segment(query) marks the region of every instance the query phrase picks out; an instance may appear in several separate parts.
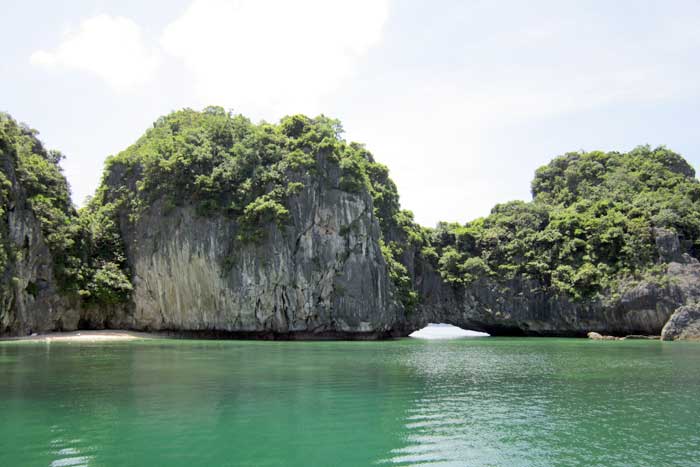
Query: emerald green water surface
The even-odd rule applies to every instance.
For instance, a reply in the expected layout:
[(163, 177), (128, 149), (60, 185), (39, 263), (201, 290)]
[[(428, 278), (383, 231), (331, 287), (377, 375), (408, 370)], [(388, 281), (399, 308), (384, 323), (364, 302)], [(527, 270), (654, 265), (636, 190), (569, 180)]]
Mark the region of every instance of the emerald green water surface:
[(582, 339), (516, 339), (480, 338), (445, 341), (402, 340), (379, 342), (279, 342), (148, 340), (117, 343), (0, 343), (0, 466), (166, 466), (285, 465), (294, 466), (433, 465), (486, 466), (700, 466), (700, 344), (647, 341), (595, 342)]

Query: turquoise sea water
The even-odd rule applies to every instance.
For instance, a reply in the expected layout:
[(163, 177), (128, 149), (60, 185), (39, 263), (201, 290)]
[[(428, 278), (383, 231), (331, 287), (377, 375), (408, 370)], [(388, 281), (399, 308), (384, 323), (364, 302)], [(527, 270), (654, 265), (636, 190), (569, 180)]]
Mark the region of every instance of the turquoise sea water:
[(700, 344), (640, 341), (596, 342), (583, 339), (520, 339), (480, 338), (445, 341), (402, 340), (379, 342), (285, 342), (154, 340), (117, 343), (0, 343), (0, 466), (269, 466), (456, 465), (463, 466), (700, 466)]

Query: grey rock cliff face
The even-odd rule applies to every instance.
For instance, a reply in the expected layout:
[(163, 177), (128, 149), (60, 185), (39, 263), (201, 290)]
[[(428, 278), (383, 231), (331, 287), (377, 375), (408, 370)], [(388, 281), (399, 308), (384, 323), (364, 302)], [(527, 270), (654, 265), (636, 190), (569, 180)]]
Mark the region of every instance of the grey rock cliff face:
[(77, 330), (80, 314), (79, 308), (70, 300), (59, 293), (53, 272), (53, 261), (41, 230), (40, 224), (27, 204), (26, 197), (16, 178), (14, 165), (9, 157), (3, 157), (4, 171), (11, 183), (10, 198), (5, 214), (0, 220), (1, 226), (7, 234), (8, 242), (6, 249), (9, 257), (7, 266), (2, 273), (2, 284), (0, 288), (0, 335), (25, 335), (35, 332), (43, 332), (55, 330)]
[(140, 216), (136, 223), (121, 222), (129, 263), (133, 273), (134, 290), (131, 304), (111, 323), (133, 329), (272, 337), (355, 337), (376, 338), (390, 335), (401, 319), (402, 311), (393, 298), (394, 292), (379, 246), (380, 231), (369, 193), (351, 193), (338, 189), (339, 173), (331, 166), (324, 166), (325, 177), (303, 176), (304, 189), (289, 200), (290, 221), (288, 226), (266, 225), (262, 241), (248, 242), (236, 240), (239, 228), (235, 220), (222, 215), (199, 217), (192, 206), (178, 207), (167, 212), (161, 209), (162, 203), (156, 203)]
[[(129, 303), (82, 310), (77, 301), (60, 294), (54, 277), (52, 259), (39, 225), (29, 206), (8, 159), (2, 162), (12, 184), (11, 200), (1, 220), (12, 255), (0, 286), (0, 335), (25, 335), (30, 333), (82, 328), (118, 328), (237, 337), (328, 338), (376, 338), (405, 335), (431, 322), (444, 322), (497, 335), (582, 336), (589, 332), (619, 335), (639, 334), (658, 335), (668, 320), (664, 333), (667, 339), (690, 338), (697, 330), (693, 309), (683, 306), (700, 301), (700, 261), (690, 256), (673, 232), (654, 229), (660, 264), (666, 267), (665, 277), (627, 284), (614, 294), (578, 303), (531, 280), (520, 279), (504, 283), (484, 277), (463, 288), (445, 283), (432, 264), (410, 247), (401, 258), (421, 299), (419, 305), (409, 312), (400, 305), (380, 248), (381, 233), (371, 197), (366, 191), (350, 192), (339, 189), (339, 167), (320, 159), (321, 174), (299, 176), (305, 188), (288, 200), (289, 222), (284, 226), (268, 223), (259, 242), (240, 241), (237, 220), (222, 214), (200, 216), (190, 204), (166, 209), (163, 200), (152, 204), (134, 220), (124, 211), (119, 222), (135, 286)], [(128, 185), (135, 190), (137, 173)], [(111, 176), (122, 177), (117, 166)]]
[(700, 306), (697, 304), (680, 307), (676, 310), (663, 328), (661, 336), (662, 340), (689, 340), (700, 341)]
[(268, 224), (260, 243), (235, 240), (240, 231), (236, 221), (223, 215), (199, 216), (191, 205), (164, 210), (162, 201), (154, 203), (133, 224), (123, 215), (122, 230), (135, 286), (131, 301), (124, 309), (111, 310), (103, 320), (110, 327), (256, 337), (315, 338), (323, 337), (374, 338), (407, 334), (431, 322), (444, 322), (497, 335), (584, 336), (590, 331), (618, 335), (641, 334), (658, 335), (671, 314), (682, 305), (700, 297), (700, 263), (681, 251), (681, 244), (672, 232), (655, 229), (660, 263), (667, 265), (665, 278), (628, 284), (614, 295), (578, 302), (530, 280), (513, 280), (506, 284), (485, 277), (463, 288), (446, 284), (431, 264), (410, 248), (402, 259), (422, 300), (416, 309), (406, 312), (398, 302), (379, 246), (381, 235), (369, 193), (352, 193), (338, 189), (338, 168), (320, 161), (324, 175), (302, 177), (305, 188), (289, 200), (290, 222), (284, 227)]
[(677, 308), (700, 298), (700, 263), (686, 253), (681, 253), (677, 237), (667, 231), (659, 232), (664, 237), (658, 242), (660, 262), (664, 263), (670, 259), (679, 260), (666, 263), (666, 276), (652, 282), (644, 281), (624, 286), (614, 294), (591, 300), (577, 302), (562, 294), (554, 293), (533, 280), (515, 280), (504, 284), (485, 277), (465, 287), (455, 287), (443, 282), (431, 265), (419, 260), (413, 266), (415, 286), (423, 300), (419, 310), (410, 316), (406, 328), (410, 330), (430, 322), (443, 322), (496, 335), (577, 336), (584, 336), (591, 331), (622, 336), (632, 334), (659, 335), (664, 325)]

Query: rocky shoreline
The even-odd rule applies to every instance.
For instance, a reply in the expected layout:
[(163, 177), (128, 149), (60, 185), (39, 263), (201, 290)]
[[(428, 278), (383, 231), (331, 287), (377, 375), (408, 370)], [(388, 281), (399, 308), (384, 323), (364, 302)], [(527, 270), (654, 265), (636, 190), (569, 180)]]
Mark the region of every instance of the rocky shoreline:
[(668, 341), (675, 340), (679, 340), (700, 341), (700, 306), (698, 303), (681, 307), (676, 310), (665, 325), (662, 331), (661, 338)]
[(661, 336), (643, 335), (611, 336), (613, 335), (603, 335), (596, 332), (590, 332), (587, 334), (587, 338), (593, 340), (661, 340)]
[(150, 339), (164, 337), (163, 335), (139, 332), (120, 330), (80, 330), (82, 331), (64, 332), (53, 332), (42, 334), (33, 334), (28, 336), (14, 337), (6, 337), (0, 338), (0, 341), (43, 342), (47, 343), (58, 342), (88, 342), (92, 343), (124, 341), (130, 341), (140, 339)]
[[(298, 340), (314, 340), (318, 341), (329, 340), (344, 340), (349, 341), (390, 339), (396, 337), (388, 334), (382, 335), (349, 333), (317, 334), (309, 333), (291, 334), (224, 332), (161, 331), (156, 333), (121, 330), (79, 330), (70, 332), (52, 332), (41, 334), (34, 334), (27, 336), (1, 337), (0, 342), (51, 342), (92, 343), (131, 341), (141, 339), (185, 339), (240, 340), (279, 340), (283, 341)], [(595, 332), (589, 332), (586, 337), (591, 340), (602, 341), (649, 340), (663, 340), (667, 341), (678, 340), (700, 341), (700, 337), (694, 336), (687, 336), (679, 338), (666, 335), (659, 336), (641, 335), (613, 336), (600, 334)], [(469, 336), (486, 335), (478, 332), (464, 331), (458, 335), (425, 337), (416, 335), (415, 338), (434, 339), (459, 338)]]

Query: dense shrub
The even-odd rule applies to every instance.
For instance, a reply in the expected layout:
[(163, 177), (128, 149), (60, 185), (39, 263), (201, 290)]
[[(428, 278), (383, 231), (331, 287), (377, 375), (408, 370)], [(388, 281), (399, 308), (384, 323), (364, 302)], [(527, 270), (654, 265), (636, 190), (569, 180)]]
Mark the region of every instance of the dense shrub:
[[(16, 122), (6, 114), (0, 114), (0, 204), (0, 215), (3, 219), (0, 240), (1, 244), (0, 265), (3, 270), (23, 252), (14, 249), (7, 238), (7, 221), (5, 217), (9, 204), (21, 197), (26, 197), (27, 206), (40, 224), (43, 235), (52, 257), (54, 273), (61, 291), (68, 294), (78, 294), (88, 302), (101, 303), (112, 303), (123, 301), (131, 290), (121, 238), (113, 218), (104, 215), (111, 207), (106, 206), (96, 210), (83, 209), (79, 215), (72, 205), (68, 184), (60, 166), (63, 156), (59, 152), (46, 150), (37, 137), (37, 131)], [(12, 186), (13, 171), (18, 186)]]
[[(198, 214), (205, 216), (215, 214), (227, 216), (239, 223), (239, 233), (235, 241), (248, 242), (261, 240), (270, 224), (283, 230), (290, 219), (288, 200), (303, 189), (307, 174), (323, 179), (329, 175), (329, 169), (318, 164), (334, 164), (339, 176), (337, 189), (355, 193), (369, 192), (374, 201), (376, 214), (387, 240), (383, 243), (382, 252), (388, 264), (389, 273), (399, 292), (399, 299), (408, 307), (416, 303), (417, 297), (407, 270), (400, 260), (407, 247), (421, 229), (413, 221), (410, 213), (399, 210), (398, 195), (385, 167), (375, 162), (371, 154), (360, 144), (346, 142), (342, 137), (342, 127), (338, 121), (322, 116), (311, 118), (301, 115), (287, 116), (276, 125), (263, 122), (257, 125), (242, 116), (233, 114), (218, 107), (210, 107), (201, 112), (185, 109), (160, 118), (134, 145), (108, 159), (103, 182), (94, 200), (87, 207), (82, 215), (110, 219), (105, 229), (110, 237), (117, 232), (117, 223), (114, 217), (118, 205), (133, 220), (158, 199), (167, 210), (182, 205), (195, 205)], [(100, 284), (109, 284), (110, 290), (127, 292), (126, 284), (105, 273), (99, 276)], [(126, 272), (126, 265), (121, 253), (115, 257), (103, 256), (100, 268), (118, 266)], [(391, 238), (393, 232), (405, 232), (409, 237)], [(90, 288), (89, 294), (107, 296)], [(114, 251), (124, 251), (120, 245)]]
[(371, 195), (381, 230), (380, 248), (404, 309), (411, 310), (421, 299), (413, 287), (415, 268), (425, 264), (437, 269), (445, 281), (460, 287), (488, 277), (507, 287), (511, 280), (526, 279), (540, 287), (581, 299), (591, 298), (629, 278), (650, 277), (661, 272), (652, 229), (661, 227), (678, 233), (683, 249), (696, 257), (700, 252), (700, 185), (691, 166), (681, 156), (664, 148), (639, 147), (628, 153), (582, 152), (565, 154), (537, 170), (532, 185), (532, 202), (515, 201), (495, 206), (490, 215), (464, 224), (442, 223), (432, 230), (416, 225), (411, 211), (401, 210), (397, 190), (387, 171), (361, 144), (345, 142), (339, 121), (324, 117), (288, 116), (277, 124), (255, 123), (214, 106), (200, 112), (186, 109), (162, 117), (133, 145), (108, 160), (100, 189), (79, 213), (71, 205), (68, 185), (60, 167), (61, 153), (44, 149), (35, 131), (0, 113), (0, 244), (0, 268), (5, 272), (21, 253), (9, 243), (7, 214), (13, 199), (22, 194), (39, 223), (54, 260), (54, 273), (63, 292), (79, 294), (87, 304), (112, 304), (124, 302), (133, 289), (121, 231), (125, 222), (133, 222), (154, 202), (166, 212), (182, 205), (193, 206), (200, 216), (224, 215), (238, 222), (239, 234), (233, 241), (248, 242), (260, 240), (271, 225), (283, 230), (290, 220), (289, 202), (313, 176), (321, 183), (336, 179), (337, 185), (328, 188)]
[(533, 201), (528, 203), (518, 201), (495, 206), (488, 217), (462, 225), (441, 224), (432, 236), (440, 257), (440, 272), (447, 281), (458, 284), (469, 283), (487, 274), (504, 281), (518, 277), (538, 280), (543, 286), (565, 292), (577, 299), (590, 297), (628, 277), (638, 277), (650, 271), (656, 271), (657, 255), (652, 230), (655, 226), (678, 232), (686, 251), (696, 255), (700, 249), (700, 185), (691, 166), (679, 155), (662, 147), (654, 149), (643, 145), (628, 153), (581, 152), (567, 154), (538, 169), (532, 183)]

